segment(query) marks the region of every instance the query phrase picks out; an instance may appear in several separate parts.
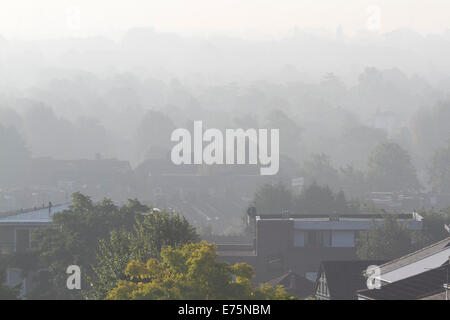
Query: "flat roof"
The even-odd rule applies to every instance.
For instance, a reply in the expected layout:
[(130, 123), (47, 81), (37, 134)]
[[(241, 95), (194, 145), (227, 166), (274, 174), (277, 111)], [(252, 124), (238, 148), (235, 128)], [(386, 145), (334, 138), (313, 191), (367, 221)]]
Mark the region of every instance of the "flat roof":
[(260, 215), (256, 215), (256, 220), (291, 220), (314, 221), (331, 221), (329, 220), (338, 221), (364, 221), (378, 219), (383, 219), (389, 215), (395, 215), (398, 220), (413, 220), (420, 221), (423, 219), (416, 211), (411, 213), (394, 213), (374, 214), (370, 213), (352, 214), (344, 214), (340, 215), (332, 214), (309, 215), (297, 214), (280, 214)]
[[(382, 224), (386, 215), (378, 214), (360, 214), (356, 215), (343, 215), (339, 216), (333, 215), (273, 215), (255, 216), (258, 223), (263, 223), (266, 221), (291, 221), (294, 225), (294, 229), (299, 230), (368, 230), (372, 229), (374, 221), (379, 226)], [(422, 217), (416, 213), (412, 213), (410, 214), (396, 214), (396, 216), (398, 223), (411, 230), (420, 230), (422, 227)]]
[(52, 223), (52, 218), (53, 214), (67, 210), (71, 204), (65, 204), (63, 205), (55, 205), (50, 212), (48, 207), (25, 212), (2, 217), (0, 217), (0, 225), (9, 224), (14, 224), (18, 223), (22, 224), (37, 223), (39, 224), (44, 223)]

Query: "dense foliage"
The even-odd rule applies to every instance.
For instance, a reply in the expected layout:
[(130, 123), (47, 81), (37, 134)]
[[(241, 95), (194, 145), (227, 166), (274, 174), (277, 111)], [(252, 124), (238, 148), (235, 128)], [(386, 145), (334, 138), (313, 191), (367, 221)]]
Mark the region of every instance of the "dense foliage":
[(126, 267), (125, 272), (127, 279), (119, 281), (119, 285), (109, 293), (107, 299), (233, 299), (289, 299), (293, 298), (280, 287), (275, 288), (266, 285), (255, 289), (250, 280), (253, 275), (253, 269), (243, 262), (232, 266), (226, 263), (216, 262), (217, 256), (215, 245), (204, 242), (185, 245), (181, 248), (168, 247), (162, 250), (160, 259), (151, 258), (145, 263), (133, 259)]

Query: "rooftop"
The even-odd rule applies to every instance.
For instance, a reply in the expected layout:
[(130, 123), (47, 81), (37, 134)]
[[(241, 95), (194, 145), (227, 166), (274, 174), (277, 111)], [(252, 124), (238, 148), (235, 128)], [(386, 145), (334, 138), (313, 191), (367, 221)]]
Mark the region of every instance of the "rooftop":
[(51, 223), (53, 214), (67, 210), (71, 204), (65, 204), (63, 205), (54, 205), (50, 211), (48, 207), (38, 209), (34, 209), (22, 212), (15, 213), (7, 215), (0, 217), (0, 225), (8, 224), (23, 223)]
[[(382, 279), (391, 282), (397, 280), (397, 279), (388, 276), (389, 272), (393, 274), (393, 272), (402, 268), (403, 277), (406, 274), (413, 275), (425, 270), (438, 267), (448, 261), (450, 254), (450, 237), (447, 238), (404, 256), (391, 261), (380, 266), (381, 270)], [(411, 270), (407, 270), (409, 266)], [(410, 265), (414, 264), (414, 266)]]
[(274, 287), (282, 285), (288, 293), (296, 297), (303, 298), (311, 296), (314, 292), (315, 287), (315, 283), (291, 271), (290, 271), (278, 277), (266, 282), (267, 284)]
[[(373, 214), (333, 215), (305, 215), (279, 214), (277, 215), (268, 215), (256, 216), (256, 222), (273, 221), (293, 221), (295, 229), (304, 230), (368, 230), (373, 228), (373, 222), (380, 226), (383, 222), (386, 214)], [(415, 212), (410, 214), (395, 214), (398, 223), (410, 230), (420, 230), (422, 227), (422, 217)]]
[(379, 289), (358, 291), (358, 295), (362, 298), (373, 300), (428, 300), (443, 299), (445, 290), (443, 285), (448, 282), (450, 269), (450, 265), (449, 264), (433, 269), (393, 283), (386, 284)]
[[(337, 215), (333, 214), (325, 215), (313, 215), (291, 214), (280, 214), (262, 215), (258, 215), (256, 218), (260, 220), (283, 220), (308, 221), (363, 221), (382, 220), (387, 214), (367, 214), (363, 213), (359, 214), (353, 214)], [(422, 218), (418, 213), (415, 212), (411, 213), (407, 213), (395, 214), (398, 220), (405, 220), (422, 221)]]
[(320, 268), (320, 272), (326, 273), (325, 274), (327, 285), (330, 293), (331, 299), (338, 300), (352, 300), (357, 299), (357, 290), (367, 288), (366, 283), (366, 279), (363, 274), (367, 267), (374, 265), (379, 265), (385, 261), (371, 260), (354, 260), (352, 261), (322, 261)]

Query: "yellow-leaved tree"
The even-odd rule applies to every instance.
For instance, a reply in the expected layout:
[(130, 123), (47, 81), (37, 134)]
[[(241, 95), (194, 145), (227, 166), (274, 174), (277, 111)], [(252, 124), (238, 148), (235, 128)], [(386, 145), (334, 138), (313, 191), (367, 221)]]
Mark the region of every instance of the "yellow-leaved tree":
[(125, 270), (127, 280), (121, 280), (116, 287), (108, 294), (107, 299), (125, 300), (130, 299), (266, 299), (295, 299), (284, 290), (282, 286), (276, 287), (265, 285), (255, 288), (250, 280), (253, 276), (253, 268), (245, 263), (239, 263), (232, 266), (226, 263), (217, 262), (216, 246), (203, 241), (201, 242), (187, 244), (180, 248), (167, 247), (161, 251), (161, 259), (150, 259), (145, 263), (134, 260), (130, 261)]

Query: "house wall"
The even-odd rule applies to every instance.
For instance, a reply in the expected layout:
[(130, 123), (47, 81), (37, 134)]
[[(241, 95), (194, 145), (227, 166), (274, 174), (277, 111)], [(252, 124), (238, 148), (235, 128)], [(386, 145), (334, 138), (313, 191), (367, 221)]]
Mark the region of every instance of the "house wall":
[(11, 251), (14, 250), (14, 227), (10, 226), (0, 226), (0, 252), (6, 253)]
[[(294, 221), (287, 219), (285, 220), (261, 220), (257, 221), (256, 243), (257, 245), (257, 261), (256, 276), (258, 281), (264, 282), (290, 270), (302, 276), (310, 275), (317, 272), (322, 261), (327, 260), (352, 260), (357, 259), (355, 247), (355, 232), (351, 231), (339, 230), (331, 232), (331, 246), (325, 243), (321, 245), (312, 247), (307, 245), (308, 230), (294, 230)], [(311, 230), (316, 232), (319, 230)]]
[[(333, 260), (337, 261), (344, 260), (357, 260), (355, 240), (359, 231), (364, 230), (370, 225), (365, 221), (299, 221), (287, 218), (285, 219), (256, 219), (256, 257), (239, 257), (240, 261), (251, 261), (254, 268), (257, 282), (265, 282), (289, 271), (304, 277), (309, 277), (318, 273), (321, 261)], [(235, 262), (237, 258), (223, 254), (223, 261)]]

